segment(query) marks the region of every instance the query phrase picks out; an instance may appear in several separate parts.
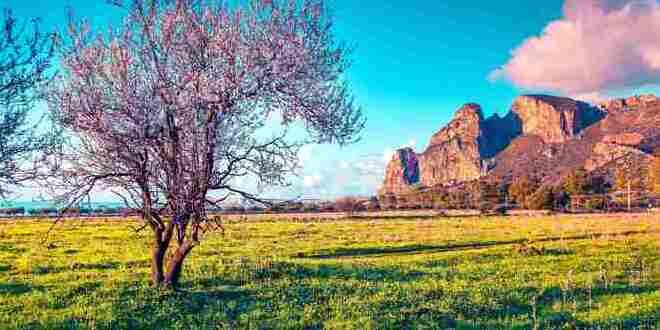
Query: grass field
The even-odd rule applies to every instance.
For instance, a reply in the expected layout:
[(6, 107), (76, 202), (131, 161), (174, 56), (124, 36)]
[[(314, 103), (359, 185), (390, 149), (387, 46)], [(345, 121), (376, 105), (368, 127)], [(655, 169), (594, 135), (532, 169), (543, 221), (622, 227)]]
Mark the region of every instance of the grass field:
[(148, 232), (134, 233), (131, 221), (68, 221), (58, 226), (45, 245), (39, 242), (51, 223), (47, 221), (0, 221), (0, 328), (5, 329), (328, 329), (571, 329), (575, 328), (612, 329), (660, 329), (660, 214), (643, 216), (610, 218), (573, 216), (465, 218), (253, 222), (227, 224), (225, 235), (211, 234), (192, 254), (185, 265), (183, 289), (179, 292), (160, 291), (149, 288)]

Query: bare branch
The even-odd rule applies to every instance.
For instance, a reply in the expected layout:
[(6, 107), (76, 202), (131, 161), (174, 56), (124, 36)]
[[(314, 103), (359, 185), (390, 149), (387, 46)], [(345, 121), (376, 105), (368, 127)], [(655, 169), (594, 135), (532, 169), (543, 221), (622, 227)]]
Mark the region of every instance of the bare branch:
[(51, 59), (53, 52), (53, 35), (43, 34), (39, 28), (39, 20), (35, 19), (20, 24), (11, 11), (7, 9), (4, 13), (4, 18), (0, 35), (0, 197), (5, 197), (11, 186), (15, 186), (34, 178), (37, 172), (34, 160), (38, 153), (52, 148), (57, 142), (57, 132), (53, 131), (45, 134), (36, 134), (37, 128), (44, 130), (42, 119), (33, 124), (28, 121), (28, 116), (33, 110), (35, 104), (41, 97), (41, 88), (51, 81), (52, 77), (48, 72), (51, 66)]

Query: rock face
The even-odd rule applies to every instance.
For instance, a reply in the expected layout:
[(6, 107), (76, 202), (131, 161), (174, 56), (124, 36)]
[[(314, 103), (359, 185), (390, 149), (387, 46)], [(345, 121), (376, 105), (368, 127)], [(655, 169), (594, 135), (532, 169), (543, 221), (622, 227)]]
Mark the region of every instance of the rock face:
[(546, 143), (563, 143), (573, 138), (582, 130), (602, 118), (602, 116), (599, 111), (586, 104), (567, 98), (554, 97), (541, 95), (532, 95), (528, 96), (522, 96), (516, 99), (512, 106), (511, 111), (520, 118), (522, 125), (522, 134), (535, 135), (539, 137)]
[(385, 178), (382, 189), (384, 193), (399, 194), (403, 194), (409, 191), (414, 185), (418, 184), (420, 180), (419, 169), (419, 163), (417, 155), (411, 148), (406, 148), (397, 151), (387, 166)]
[(623, 145), (630, 146), (637, 146), (641, 144), (644, 140), (645, 136), (639, 133), (633, 132), (623, 133), (619, 134), (607, 135), (603, 138), (603, 142), (607, 144)]
[(431, 139), (429, 147), (420, 155), (422, 180), (422, 185), (429, 186), (454, 180), (465, 181), (477, 178), (481, 175), (481, 165), (480, 142), (483, 133), (481, 125), (483, 118), (481, 106), (471, 103), (465, 105), (457, 111), (453, 120), (444, 128), (434, 135)]
[[(431, 186), (456, 182), (470, 181), (481, 177), (487, 170), (488, 159), (507, 146), (512, 137), (519, 134), (520, 126), (512, 115), (502, 118), (494, 116), (485, 120), (481, 107), (474, 103), (468, 103), (460, 108), (455, 114), (454, 119), (432, 137), (428, 147), (422, 154), (415, 154), (411, 148), (399, 150), (393, 157), (387, 167), (383, 186), (380, 190), (379, 194), (399, 194), (404, 193), (417, 186)], [(416, 180), (409, 180), (404, 167), (405, 163), (418, 165), (419, 173), (411, 169), (407, 173), (418, 173)]]
[(607, 111), (620, 111), (635, 108), (643, 107), (651, 105), (658, 102), (660, 100), (654, 95), (648, 94), (646, 95), (635, 96), (623, 99), (617, 99), (604, 102), (600, 103), (599, 107)]
[(502, 117), (495, 115), (485, 119), (481, 106), (474, 103), (466, 104), (456, 111), (453, 119), (432, 137), (426, 150), (419, 154), (409, 148), (398, 151), (387, 166), (384, 183), (379, 191), (379, 195), (404, 194), (418, 188), (445, 185), (473, 180), (486, 176), (505, 178), (533, 172), (542, 174), (551, 179), (559, 177), (562, 172), (581, 167), (594, 170), (625, 154), (644, 152), (660, 146), (660, 99), (650, 95), (610, 101), (595, 107), (585, 103), (566, 98), (541, 95), (527, 95), (519, 97), (514, 101), (508, 114)]
[(588, 171), (593, 171), (607, 164), (625, 156), (633, 154), (634, 155), (641, 155), (644, 153), (634, 147), (612, 143), (599, 142), (595, 145), (589, 158), (586, 160), (584, 168)]

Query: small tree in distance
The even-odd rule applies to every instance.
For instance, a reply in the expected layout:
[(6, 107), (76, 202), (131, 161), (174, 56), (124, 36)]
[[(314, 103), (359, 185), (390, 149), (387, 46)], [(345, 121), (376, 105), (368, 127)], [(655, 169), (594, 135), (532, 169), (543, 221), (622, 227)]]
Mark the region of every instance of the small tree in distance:
[(638, 160), (636, 159), (634, 154), (629, 154), (618, 159), (615, 171), (614, 189), (625, 194), (624, 200), (618, 200), (626, 204), (629, 211), (632, 209), (633, 197), (637, 193), (645, 189), (645, 183), (645, 174), (648, 174), (643, 168)]
[(335, 204), (335, 210), (344, 212), (349, 216), (353, 216), (354, 212), (358, 211), (359, 205), (359, 200), (355, 197), (348, 196), (346, 197), (342, 197), (337, 199), (334, 204)]
[(615, 170), (614, 187), (616, 190), (625, 192), (629, 190), (636, 191), (644, 189), (644, 175), (646, 174), (643, 170), (635, 161), (632, 157), (628, 157), (619, 161)]
[[(146, 227), (153, 231), (152, 280), (155, 285), (177, 287), (185, 258), (207, 233), (219, 225), (206, 216), (206, 205), (220, 201), (208, 196), (213, 191), (239, 195), (246, 199), (260, 200), (254, 193), (234, 184), (236, 177), (252, 176), (262, 185), (281, 185), (296, 165), (298, 144), (287, 140), (285, 133), (268, 138), (262, 128), (270, 116), (279, 115), (284, 128), (297, 121), (303, 123), (314, 142), (347, 144), (355, 141), (364, 124), (360, 109), (354, 105), (349, 90), (341, 78), (348, 66), (346, 46), (336, 43), (331, 32), (332, 22), (322, 0), (295, 1), (255, 0), (246, 5), (227, 5), (223, 2), (188, 0), (135, 0), (126, 6), (129, 15), (117, 34), (92, 34), (88, 26), (71, 21), (69, 40), (61, 55), (62, 75), (50, 93), (50, 105), (54, 114), (77, 142), (56, 162), (63, 165), (58, 173), (60, 187), (67, 188), (62, 197), (70, 201), (78, 200), (97, 186), (113, 189), (127, 204), (138, 212)], [(176, 243), (170, 260), (165, 260), (172, 241)]]
[(537, 189), (538, 183), (532, 178), (525, 176), (515, 178), (509, 187), (509, 196), (517, 203), (519, 208), (529, 208), (530, 200), (532, 196)]
[(649, 176), (648, 184), (648, 188), (651, 193), (654, 194), (660, 195), (660, 147), (655, 149), (655, 151), (651, 160), (649, 164), (648, 171), (648, 178)]
[(554, 206), (554, 195), (551, 187), (545, 186), (540, 186), (527, 200), (527, 207), (534, 210), (552, 210)]
[(578, 168), (571, 172), (565, 176), (563, 181), (564, 191), (570, 195), (580, 195), (585, 194), (589, 191), (588, 178), (588, 174), (584, 168)]

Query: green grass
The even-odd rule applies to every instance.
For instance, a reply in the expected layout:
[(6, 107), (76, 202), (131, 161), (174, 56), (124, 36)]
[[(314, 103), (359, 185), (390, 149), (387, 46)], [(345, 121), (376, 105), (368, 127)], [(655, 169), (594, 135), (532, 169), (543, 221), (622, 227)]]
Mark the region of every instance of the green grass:
[(182, 291), (173, 293), (149, 288), (148, 232), (134, 233), (132, 221), (69, 221), (57, 226), (46, 244), (39, 242), (50, 225), (48, 221), (0, 221), (0, 329), (446, 329), (571, 329), (575, 328), (612, 329), (660, 329), (660, 215), (631, 218), (568, 217), (516, 218), (478, 218), (320, 221), (300, 222), (258, 222), (226, 224), (226, 235), (211, 234), (192, 253), (185, 266)]

